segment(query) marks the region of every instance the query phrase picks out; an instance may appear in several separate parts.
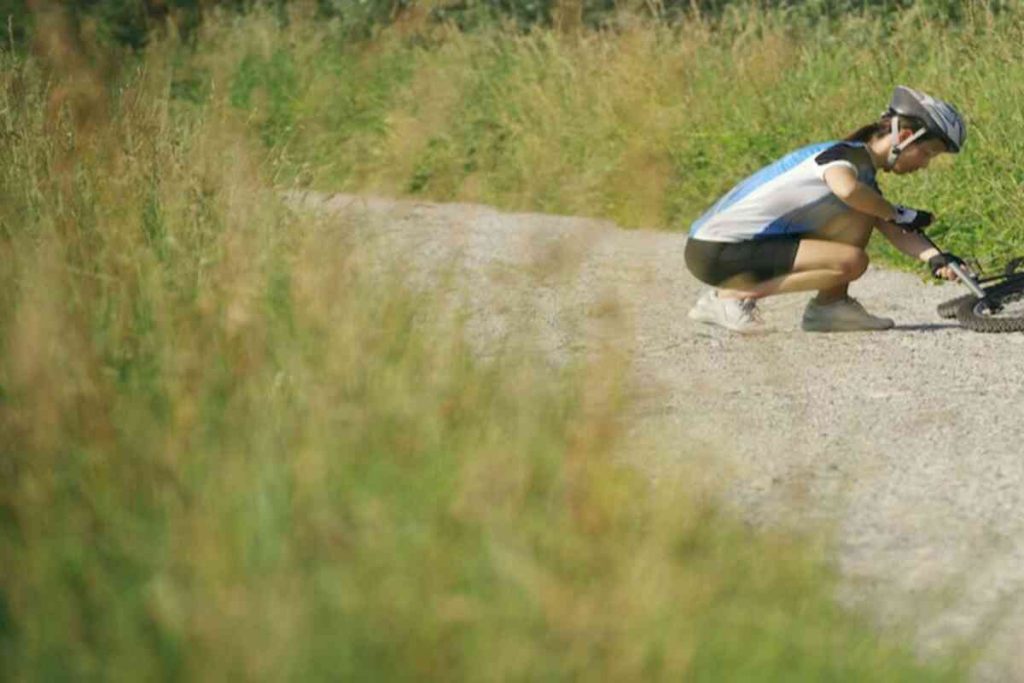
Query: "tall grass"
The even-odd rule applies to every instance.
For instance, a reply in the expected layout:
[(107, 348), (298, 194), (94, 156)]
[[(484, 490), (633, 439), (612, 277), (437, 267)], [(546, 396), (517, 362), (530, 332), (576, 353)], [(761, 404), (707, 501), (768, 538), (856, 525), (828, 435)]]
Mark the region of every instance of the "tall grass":
[[(318, 111), (308, 89), (279, 109), (274, 88), (296, 87), (278, 68), (306, 80), (303, 42), (284, 54), (271, 22), (213, 23), (197, 54), (184, 56), (157, 44), (112, 84), (82, 77), (80, 61), (0, 60), (0, 400), (0, 676), (5, 680), (450, 680), (455, 679), (948, 680), (959, 674), (953, 665), (925, 667), (832, 602), (833, 577), (817, 543), (744, 527), (680, 481), (655, 489), (615, 462), (623, 401), (623, 362), (612, 353), (554, 372), (523, 351), (476, 360), (464, 344), (456, 311), (407, 289), (352, 226), (293, 213), (278, 200), (273, 180), (293, 163), (304, 132), (325, 134), (299, 105)], [(342, 167), (367, 169), (361, 132), (335, 146)], [(382, 75), (375, 89), (350, 91), (354, 113), (388, 99)], [(367, 64), (333, 68), (324, 71), (347, 79)], [(269, 155), (265, 144), (288, 138)]]
[[(261, 63), (266, 97), (276, 104), (252, 108), (263, 130), (279, 130), (285, 112), (296, 127), (273, 141), (292, 176), (320, 187), (486, 202), (504, 207), (607, 217), (625, 225), (684, 229), (723, 192), (752, 171), (804, 143), (841, 137), (878, 116), (895, 84), (909, 84), (955, 102), (967, 116), (971, 133), (964, 153), (908, 178), (884, 177), (883, 188), (894, 200), (932, 210), (941, 218), (936, 234), (954, 250), (986, 257), (1004, 256), (1024, 246), (1024, 209), (1020, 197), (1024, 88), (1024, 14), (1017, 5), (973, 2), (960, 5), (958, 23), (941, 20), (923, 3), (892, 14), (847, 13), (811, 21), (805, 11), (729, 5), (717, 21), (693, 17), (672, 27), (640, 20), (620, 21), (615, 30), (563, 34), (539, 29), (525, 35), (494, 30), (466, 34), (426, 25), (411, 33), (399, 25), (367, 49), (355, 50), (336, 43), (327, 29), (305, 24), (264, 44), (237, 72), (238, 83), (255, 83), (252, 66)], [(282, 63), (298, 74), (283, 94), (272, 85)]]

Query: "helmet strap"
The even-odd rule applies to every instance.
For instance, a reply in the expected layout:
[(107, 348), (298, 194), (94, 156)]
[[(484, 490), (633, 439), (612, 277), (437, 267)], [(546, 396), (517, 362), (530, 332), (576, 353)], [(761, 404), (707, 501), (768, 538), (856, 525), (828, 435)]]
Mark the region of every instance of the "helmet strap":
[(912, 143), (928, 132), (926, 128), (922, 128), (918, 130), (904, 142), (900, 143), (898, 135), (899, 131), (898, 115), (893, 115), (891, 119), (891, 147), (886, 162), (886, 169), (891, 171), (901, 153)]

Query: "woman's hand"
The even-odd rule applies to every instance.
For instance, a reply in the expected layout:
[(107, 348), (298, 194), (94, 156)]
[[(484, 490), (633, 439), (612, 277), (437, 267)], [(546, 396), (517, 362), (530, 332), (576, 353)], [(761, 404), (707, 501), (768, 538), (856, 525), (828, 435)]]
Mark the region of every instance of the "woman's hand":
[(941, 252), (936, 254), (928, 259), (928, 265), (934, 277), (951, 281), (957, 281), (959, 277), (952, 268), (950, 264), (956, 264), (962, 269), (970, 273), (970, 270), (963, 260), (951, 253), (943, 253)]

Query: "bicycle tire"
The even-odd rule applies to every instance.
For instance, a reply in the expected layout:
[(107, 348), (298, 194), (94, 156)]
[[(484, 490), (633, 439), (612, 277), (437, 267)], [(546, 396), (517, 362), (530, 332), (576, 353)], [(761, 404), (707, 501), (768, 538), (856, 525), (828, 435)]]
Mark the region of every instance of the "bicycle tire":
[(937, 307), (937, 314), (944, 319), (952, 319), (957, 317), (957, 312), (966, 301), (976, 301), (977, 297), (972, 294), (965, 294), (941, 303)]
[[(986, 314), (981, 301), (972, 295), (960, 304), (956, 312), (956, 318), (963, 327), (973, 331), (985, 333), (1003, 333), (1024, 331), (1024, 312), (1016, 316), (999, 316)], [(1009, 303), (1021, 299), (1024, 295), (1024, 284), (1016, 283), (1010, 288), (1002, 287), (996, 288), (986, 298), (1001, 304)]]

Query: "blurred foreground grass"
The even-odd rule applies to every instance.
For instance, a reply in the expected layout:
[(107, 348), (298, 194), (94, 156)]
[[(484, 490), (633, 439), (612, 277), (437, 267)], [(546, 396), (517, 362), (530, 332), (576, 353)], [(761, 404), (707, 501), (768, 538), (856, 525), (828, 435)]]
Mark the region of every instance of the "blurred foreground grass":
[[(273, 103), (256, 104), (273, 81), (247, 91), (240, 75), (277, 36), (257, 17), (240, 24), (212, 22), (198, 54), (186, 57), (158, 45), (109, 86), (92, 78), (87, 63), (57, 55), (44, 62), (0, 56), (0, 538), (0, 678), (7, 680), (497, 680), (518, 679), (707, 680), (951, 680), (961, 672), (954, 664), (919, 665), (897, 638), (893, 644), (833, 602), (834, 579), (819, 543), (743, 526), (681, 480), (654, 487), (617, 462), (625, 362), (611, 353), (555, 372), (525, 352), (511, 351), (488, 361), (472, 358), (453, 311), (407, 288), (350, 227), (291, 212), (277, 200), (274, 180), (285, 162), (263, 146), (278, 124)], [(343, 164), (360, 162), (356, 138), (334, 150)]]

